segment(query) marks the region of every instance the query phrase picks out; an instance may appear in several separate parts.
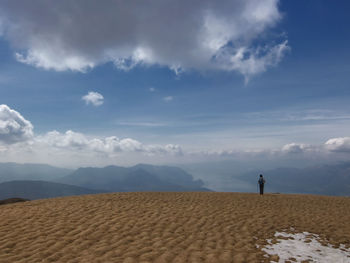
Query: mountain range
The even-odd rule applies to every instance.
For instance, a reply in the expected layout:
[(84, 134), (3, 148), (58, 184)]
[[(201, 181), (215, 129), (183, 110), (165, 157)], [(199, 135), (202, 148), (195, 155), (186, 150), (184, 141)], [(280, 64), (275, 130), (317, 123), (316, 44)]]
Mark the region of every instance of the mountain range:
[(203, 187), (204, 183), (200, 180), (194, 180), (192, 175), (177, 167), (163, 166), (157, 166), (141, 164), (131, 167), (108, 166), (103, 168), (97, 168), (89, 167), (72, 170), (53, 167), (48, 165), (32, 164), (0, 163), (0, 195), (0, 199), (15, 197), (27, 198), (32, 200), (37, 199), (73, 195), (90, 194), (108, 192), (171, 191), (211, 191), (210, 189)]
[(38, 180), (51, 181), (62, 177), (68, 175), (73, 172), (73, 170), (62, 168), (54, 167), (49, 165), (43, 164), (30, 164), (8, 163), (0, 163), (0, 183), (9, 181), (18, 180)]
[(141, 164), (129, 168), (116, 166), (109, 166), (102, 168), (79, 168), (71, 174), (57, 180), (55, 181), (58, 182), (93, 189), (102, 189), (115, 192), (138, 191), (207, 191), (210, 189), (203, 188), (203, 182), (200, 180), (193, 180), (192, 176), (181, 169), (176, 167), (162, 166), (156, 166)]
[[(188, 169), (169, 166), (159, 166), (140, 164), (130, 167), (108, 166), (102, 168), (88, 167), (72, 170), (54, 167), (49, 165), (33, 164), (0, 163), (0, 199), (15, 197), (34, 199), (73, 195), (113, 192), (158, 191), (212, 191), (212, 189), (216, 191), (256, 192), (258, 175), (263, 174), (266, 180), (266, 192), (295, 193), (301, 193), (327, 195), (350, 196), (350, 161), (331, 165), (317, 165), (301, 168), (293, 168), (289, 167), (269, 169), (270, 168), (245, 170), (239, 166), (236, 171), (234, 162), (230, 167), (229, 162), (222, 166), (208, 163), (197, 167), (193, 165)], [(216, 165), (221, 168), (216, 170)]]

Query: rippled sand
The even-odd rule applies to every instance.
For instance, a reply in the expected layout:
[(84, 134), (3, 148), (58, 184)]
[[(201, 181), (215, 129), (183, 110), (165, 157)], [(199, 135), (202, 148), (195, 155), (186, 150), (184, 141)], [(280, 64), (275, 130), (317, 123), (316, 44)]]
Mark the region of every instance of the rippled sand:
[(265, 252), (257, 248), (267, 244), (266, 240), (273, 238), (276, 231), (282, 231), (293, 227), (296, 232), (308, 231), (319, 235), (325, 243), (330, 243), (336, 246), (344, 244), (346, 248), (350, 248), (350, 198), (298, 195), (279, 195), (270, 194), (262, 196), (255, 194), (221, 193), (119, 193), (58, 198), (33, 201), (0, 206), (0, 262), (178, 262), (269, 262), (270, 258), (264, 257)]

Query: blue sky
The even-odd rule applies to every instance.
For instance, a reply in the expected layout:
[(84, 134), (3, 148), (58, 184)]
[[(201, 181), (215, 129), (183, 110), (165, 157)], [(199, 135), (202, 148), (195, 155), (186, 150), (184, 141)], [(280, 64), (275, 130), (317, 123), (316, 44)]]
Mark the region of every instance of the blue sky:
[[(6, 128), (10, 120), (7, 113), (0, 117), (0, 131), (7, 136), (0, 137), (1, 160), (40, 162), (72, 166), (72, 162), (89, 164), (90, 160), (96, 158), (90, 144), (96, 139), (109, 151), (99, 150), (97, 154), (108, 154), (92, 164), (129, 164), (141, 161), (154, 162), (170, 162), (194, 159), (199, 162), (213, 153), (216, 157), (226, 151), (236, 156), (243, 152), (282, 152), (292, 144), (303, 153), (314, 154), (323, 151), (327, 159), (333, 154), (350, 152), (350, 80), (350, 32), (349, 1), (261, 1), (261, 6), (255, 1), (222, 1), (227, 5), (223, 7), (208, 0), (207, 30), (202, 34), (203, 28), (199, 21), (200, 14), (187, 15), (200, 3), (179, 1), (177, 6), (164, 6), (158, 1), (150, 1), (150, 9), (128, 6), (119, 8), (133, 8), (129, 16), (113, 22), (113, 14), (105, 14), (110, 7), (99, 6), (102, 11), (94, 11), (98, 2), (90, 1), (91, 10), (78, 1), (74, 8), (80, 10), (78, 19), (72, 6), (65, 1), (51, 5), (54, 13), (38, 18), (35, 12), (46, 12), (40, 1), (34, 1), (29, 9), (22, 1), (4, 1), (0, 6), (0, 80), (1, 103), (17, 113), (33, 126), (29, 134)], [(97, 92), (103, 96), (103, 104), (96, 106), (81, 99), (89, 92)], [(126, 148), (107, 145), (105, 139), (115, 135), (122, 144), (124, 139), (132, 140)], [(197, 35), (209, 43), (210, 48), (206, 49), (190, 38)], [(177, 15), (186, 13), (182, 22), (176, 16), (168, 18), (171, 7)], [(49, 140), (47, 134), (55, 130), (59, 137)], [(330, 139), (337, 139), (331, 149), (324, 146)], [(242, 48), (246, 50), (241, 59), (234, 60)], [(109, 24), (125, 22), (115, 30)], [(213, 50), (213, 55), (206, 60), (206, 50)], [(243, 4), (247, 16), (237, 12)], [(18, 155), (22, 148), (32, 154)], [(11, 131), (16, 134), (16, 140), (9, 140)], [(169, 144), (177, 149), (168, 155)], [(68, 151), (69, 161), (55, 155), (64, 156)], [(72, 27), (65, 27), (63, 21), (70, 21)], [(155, 10), (159, 11), (156, 16), (148, 17)], [(138, 30), (140, 23), (150, 23)], [(99, 22), (100, 16), (111, 18)], [(66, 131), (73, 131), (69, 138)], [(280, 48), (282, 53), (277, 53), (276, 48)], [(106, 30), (105, 35), (97, 31)]]

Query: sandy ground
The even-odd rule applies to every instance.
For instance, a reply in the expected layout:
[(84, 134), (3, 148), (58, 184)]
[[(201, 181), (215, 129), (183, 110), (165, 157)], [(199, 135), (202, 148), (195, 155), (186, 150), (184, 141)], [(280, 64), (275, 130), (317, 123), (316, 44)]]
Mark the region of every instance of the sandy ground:
[(331, 197), (304, 195), (290, 195), (268, 194), (262, 197), (256, 194), (220, 193), (121, 193), (68, 197), (33, 201), (0, 206), (0, 262), (154, 262), (269, 262), (274, 256), (265, 257), (266, 253), (258, 248), (267, 244), (267, 239), (273, 240), (276, 231), (283, 231), (292, 227), (298, 232), (306, 231), (319, 235), (324, 242), (337, 246), (344, 244), (346, 248), (350, 248), (350, 198)]

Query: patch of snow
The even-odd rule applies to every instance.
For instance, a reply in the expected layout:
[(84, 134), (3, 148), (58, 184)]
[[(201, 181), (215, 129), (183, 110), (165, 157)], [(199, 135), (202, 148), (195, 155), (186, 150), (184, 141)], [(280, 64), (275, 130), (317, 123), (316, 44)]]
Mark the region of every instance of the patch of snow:
[[(266, 240), (269, 244), (261, 249), (270, 255), (278, 255), (279, 259), (278, 263), (282, 263), (293, 258), (296, 260), (292, 262), (301, 262), (307, 260), (310, 262), (327, 263), (350, 263), (350, 249), (346, 249), (344, 245), (340, 245), (339, 248), (334, 248), (329, 243), (326, 247), (319, 242), (320, 238), (318, 235), (307, 232), (292, 234), (284, 232), (276, 232), (275, 236), (277, 240), (277, 243), (273, 244), (271, 239)], [(276, 261), (270, 261), (273, 262), (278, 262)]]

